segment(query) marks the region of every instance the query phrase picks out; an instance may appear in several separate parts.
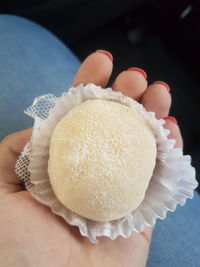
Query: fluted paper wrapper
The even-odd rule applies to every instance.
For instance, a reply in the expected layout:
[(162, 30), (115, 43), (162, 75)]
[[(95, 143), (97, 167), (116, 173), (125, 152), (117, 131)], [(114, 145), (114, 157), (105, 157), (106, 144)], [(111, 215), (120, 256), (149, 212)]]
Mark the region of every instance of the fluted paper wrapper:
[[(175, 140), (168, 139), (169, 130), (164, 129), (163, 125), (165, 121), (156, 119), (154, 112), (147, 112), (143, 106), (135, 101), (119, 92), (112, 91), (111, 88), (104, 89), (93, 84), (84, 85), (80, 84), (79, 86), (70, 88), (68, 92), (64, 92), (59, 98), (51, 94), (44, 95), (36, 98), (31, 106), (24, 112), (35, 120), (31, 139), (25, 147), (17, 161), (16, 166), (16, 172), (20, 178), (24, 181), (26, 188), (35, 199), (51, 208), (52, 212), (64, 218), (67, 223), (78, 227), (82, 236), (86, 236), (93, 243), (97, 242), (97, 236), (106, 236), (114, 240), (119, 236), (128, 237), (134, 232), (142, 232), (145, 226), (154, 226), (157, 218), (165, 219), (167, 211), (175, 211), (177, 204), (184, 205), (187, 198), (193, 198), (193, 191), (197, 186), (197, 182), (195, 178), (195, 170), (191, 165), (191, 158), (189, 155), (185, 156), (181, 148), (174, 148)], [(156, 165), (151, 179), (146, 192), (145, 197), (139, 207), (126, 216), (120, 219), (104, 223), (90, 220), (78, 215), (67, 208), (58, 200), (51, 186), (47, 170), (48, 166), (49, 151), (50, 139), (54, 129), (60, 119), (76, 106), (88, 100), (101, 99), (113, 101), (126, 105), (137, 110), (149, 123), (152, 128), (155, 135), (157, 147), (157, 154)]]

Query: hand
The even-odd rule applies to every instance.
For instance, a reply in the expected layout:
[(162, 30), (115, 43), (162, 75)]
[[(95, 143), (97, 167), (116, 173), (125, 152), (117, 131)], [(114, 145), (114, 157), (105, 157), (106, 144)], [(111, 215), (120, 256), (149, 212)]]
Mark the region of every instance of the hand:
[[(18, 157), (24, 146), (28, 141), (31, 135), (31, 129), (12, 134), (4, 139), (0, 145), (0, 255), (0, 266), (9, 267), (75, 267), (79, 266), (106, 267), (136, 267), (145, 266), (151, 237), (152, 229), (147, 227), (143, 233), (134, 233), (127, 239), (120, 237), (113, 241), (105, 237), (99, 238), (99, 244), (92, 244), (85, 238), (81, 236), (77, 228), (69, 225), (60, 217), (52, 214), (50, 209), (36, 201), (23, 187), (19, 179), (15, 173), (15, 164)], [(145, 76), (141, 71), (135, 70), (121, 72), (115, 80), (112, 86), (113, 90), (120, 91), (142, 103), (147, 110), (156, 112), (156, 118), (163, 118), (168, 116), (171, 103), (171, 97), (167, 89), (164, 85), (158, 83), (147, 86), (147, 82)], [(112, 72), (113, 65), (111, 60), (105, 53), (99, 52), (95, 52), (88, 56), (79, 69), (73, 83), (74, 86), (82, 83), (86, 84), (91, 82), (105, 88)], [(170, 118), (166, 119), (165, 127), (171, 130), (170, 138), (176, 139), (176, 147), (182, 146), (182, 140), (178, 126)]]

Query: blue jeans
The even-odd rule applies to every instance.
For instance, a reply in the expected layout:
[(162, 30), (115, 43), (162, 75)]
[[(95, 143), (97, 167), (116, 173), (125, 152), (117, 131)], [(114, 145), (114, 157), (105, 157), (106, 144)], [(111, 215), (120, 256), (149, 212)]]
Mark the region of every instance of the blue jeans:
[[(64, 44), (48, 31), (36, 24), (23, 18), (9, 15), (0, 15), (0, 138), (12, 132), (20, 130), (31, 126), (34, 121), (23, 114), (23, 110), (29, 106), (35, 97), (47, 93), (52, 93), (59, 95), (69, 87), (80, 63), (76, 57)], [(175, 213), (168, 213), (167, 218), (163, 221), (158, 220), (154, 230), (147, 266), (148, 267), (200, 267), (200, 197), (196, 192), (193, 199), (188, 201), (184, 207), (178, 207)]]

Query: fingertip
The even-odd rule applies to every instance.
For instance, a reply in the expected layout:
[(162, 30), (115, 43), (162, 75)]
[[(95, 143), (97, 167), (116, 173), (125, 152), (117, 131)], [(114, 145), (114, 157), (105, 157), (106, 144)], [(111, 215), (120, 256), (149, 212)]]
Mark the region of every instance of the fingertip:
[(136, 71), (140, 73), (141, 75), (142, 73), (142, 75), (146, 81), (147, 79), (147, 75), (145, 71), (143, 69), (135, 67), (132, 67), (127, 70), (128, 71)]
[(171, 89), (170, 88), (168, 84), (162, 81), (156, 81), (152, 84), (158, 84), (164, 86), (168, 91), (169, 93)]
[(111, 54), (107, 51), (101, 50), (97, 50), (86, 57), (86, 58), (83, 62), (78, 70), (72, 83), (72, 86), (76, 86), (82, 83), (84, 84), (93, 83), (99, 86), (104, 87), (106, 86), (111, 75), (113, 67), (113, 61), (112, 63), (113, 58)]
[(129, 68), (128, 70), (124, 71), (121, 72), (116, 78), (113, 84), (112, 85), (113, 90), (116, 91), (121, 92), (125, 95), (132, 98), (137, 101), (141, 101), (140, 100), (145, 91), (147, 87), (146, 73), (142, 70), (134, 67), (135, 68)]
[(174, 146), (176, 148), (182, 148), (183, 146), (183, 140), (181, 134), (180, 129), (178, 125), (177, 120), (173, 117), (169, 116), (162, 119), (166, 120), (165, 121), (164, 128), (168, 129), (170, 130), (170, 134), (168, 136), (169, 139), (174, 139), (176, 142)]
[(100, 53), (106, 55), (111, 61), (112, 63), (113, 61), (113, 57), (111, 53), (105, 50), (98, 50), (95, 52)]
[(176, 124), (177, 124), (177, 122), (176, 118), (171, 116), (168, 116), (163, 118), (165, 120), (170, 120)]
[(144, 93), (141, 100), (142, 105), (146, 108), (147, 111), (151, 111), (156, 113), (155, 114), (156, 118), (160, 119), (168, 116), (172, 101), (171, 96), (169, 92), (163, 85), (159, 84), (150, 84), (147, 89)]

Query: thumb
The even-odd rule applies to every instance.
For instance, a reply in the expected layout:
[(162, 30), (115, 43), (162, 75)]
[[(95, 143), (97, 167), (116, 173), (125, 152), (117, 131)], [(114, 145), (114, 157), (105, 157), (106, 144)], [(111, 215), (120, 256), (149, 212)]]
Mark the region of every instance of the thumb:
[(22, 189), (21, 181), (20, 180), (17, 176), (15, 172), (15, 165), (18, 157), (23, 148), (29, 140), (31, 136), (32, 130), (32, 128), (30, 128), (25, 130), (11, 134), (3, 139), (0, 144), (0, 193), (11, 193), (19, 191), (23, 190)]

